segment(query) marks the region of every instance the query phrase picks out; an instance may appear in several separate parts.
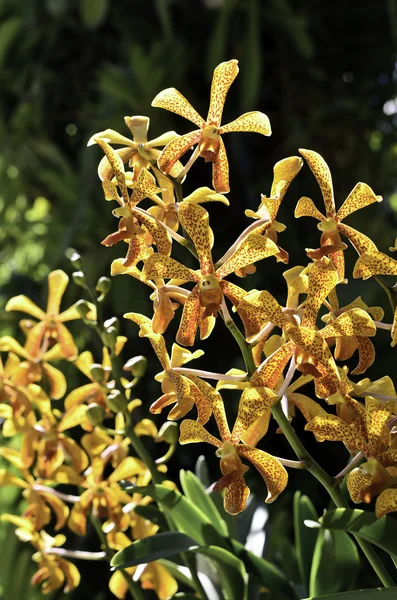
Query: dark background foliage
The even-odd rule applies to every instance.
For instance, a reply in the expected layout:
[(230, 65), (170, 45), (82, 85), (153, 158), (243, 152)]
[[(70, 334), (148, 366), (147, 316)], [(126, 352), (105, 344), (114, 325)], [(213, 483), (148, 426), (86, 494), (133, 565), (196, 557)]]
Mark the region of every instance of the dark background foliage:
[[(397, 215), (397, 110), (396, 85), (397, 3), (393, 0), (358, 2), (337, 0), (320, 4), (315, 0), (138, 0), (28, 0), (20, 3), (4, 0), (0, 4), (0, 307), (12, 296), (24, 293), (40, 304), (46, 299), (45, 277), (53, 268), (64, 268), (70, 275), (71, 267), (63, 253), (71, 245), (81, 253), (93, 282), (109, 272), (110, 261), (122, 255), (124, 247), (104, 248), (99, 242), (117, 227), (109, 204), (105, 203), (95, 169), (102, 155), (99, 147), (85, 148), (91, 134), (109, 127), (126, 134), (123, 116), (141, 114), (151, 117), (151, 138), (171, 128), (182, 134), (190, 130), (188, 122), (172, 114), (149, 106), (154, 96), (164, 88), (174, 86), (205, 116), (213, 68), (221, 61), (236, 57), (240, 63), (240, 74), (229, 93), (225, 109), (225, 123), (254, 108), (268, 113), (274, 130), (271, 139), (252, 134), (234, 134), (226, 139), (231, 169), (230, 208), (213, 205), (208, 208), (216, 238), (213, 255), (219, 258), (248, 223), (242, 211), (259, 206), (260, 193), (269, 193), (274, 163), (304, 147), (321, 152), (332, 170), (338, 207), (358, 181), (367, 182), (385, 201), (360, 212), (348, 222), (369, 235), (383, 252), (394, 243)], [(292, 185), (281, 208), (278, 219), (288, 226), (279, 243), (290, 253), (290, 266), (305, 263), (304, 248), (318, 246), (319, 233), (311, 220), (294, 221), (293, 210), (300, 195), (310, 195), (321, 209), (321, 198), (314, 178), (306, 166)], [(286, 541), (291, 532), (290, 512), (293, 489), (303, 489), (321, 508), (327, 501), (315, 481), (307, 475), (292, 473), (289, 489), (271, 509), (273, 533)], [(132, 310), (150, 315), (147, 288), (127, 276), (115, 278), (107, 307), (108, 317)], [(196, 365), (221, 371), (234, 366), (242, 366), (237, 347), (219, 322), (215, 335), (201, 345), (206, 354)], [(159, 370), (148, 343), (138, 338), (136, 326), (123, 322), (122, 327), (130, 341), (125, 358), (142, 353), (150, 358), (149, 374), (137, 390), (144, 403), (142, 416), (159, 391), (151, 376)], [(349, 284), (341, 290), (341, 301), (346, 304), (361, 294), (368, 305), (384, 305), (387, 322), (392, 318), (384, 293), (374, 282), (353, 281), (350, 274), (355, 257), (353, 250), (347, 251)], [(285, 296), (283, 267), (272, 259), (260, 265), (255, 275), (239, 283), (245, 288), (269, 289), (283, 303)], [(394, 376), (395, 357), (386, 333), (379, 332), (377, 362), (367, 373), (372, 379), (387, 374)], [(106, 571), (96, 566), (86, 570), (93, 576), (72, 597), (106, 599)], [(344, 464), (347, 452), (325, 443), (314, 450), (330, 473), (336, 473)], [(203, 448), (181, 448), (169, 466), (174, 477), (180, 467), (192, 469)], [(200, 185), (210, 185), (210, 169), (203, 161), (196, 163), (186, 183), (185, 195)], [(292, 457), (282, 436), (269, 435), (260, 446), (278, 455)], [(0, 311), (1, 334), (16, 333), (17, 315)], [(81, 349), (91, 346), (100, 355), (90, 332), (75, 328)], [(281, 544), (267, 551), (282, 564), (287, 560)], [(264, 491), (255, 473), (249, 479), (253, 491), (261, 498)], [(71, 285), (64, 302), (73, 302), (81, 296), (81, 290)], [(208, 459), (211, 476), (215, 479), (218, 467), (209, 450)], [(362, 573), (361, 585), (376, 585), (370, 574)], [(70, 370), (70, 383), (79, 384), (78, 376)], [(238, 399), (225, 392), (232, 408)], [(15, 597), (29, 598), (27, 589)], [(302, 435), (310, 446), (313, 438)]]

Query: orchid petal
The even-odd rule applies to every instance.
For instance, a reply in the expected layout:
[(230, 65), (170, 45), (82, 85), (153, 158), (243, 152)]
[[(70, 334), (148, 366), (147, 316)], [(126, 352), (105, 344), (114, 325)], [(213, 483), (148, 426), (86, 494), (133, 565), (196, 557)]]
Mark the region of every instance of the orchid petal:
[(0, 351), (12, 352), (23, 358), (27, 358), (28, 355), (25, 349), (15, 339), (10, 336), (4, 336), (0, 338)]
[(220, 202), (228, 206), (230, 204), (228, 200), (224, 195), (217, 193), (213, 190), (207, 187), (200, 187), (188, 196), (184, 198), (183, 203), (187, 202), (197, 204), (201, 204), (207, 202)]
[(224, 503), (224, 509), (227, 513), (232, 515), (236, 515), (240, 513), (245, 510), (247, 501), (250, 494), (250, 490), (246, 484), (243, 476), (232, 482), (227, 486), (225, 490)]
[(365, 444), (361, 434), (354, 424), (350, 425), (335, 415), (329, 415), (325, 416), (317, 416), (305, 426), (305, 431), (312, 431), (316, 436), (319, 441), (342, 441), (351, 449), (362, 450), (365, 446)]
[(310, 198), (306, 197), (301, 197), (298, 202), (295, 209), (294, 216), (297, 218), (304, 217), (309, 216), (307, 217), (312, 217), (316, 219), (321, 222), (326, 220), (326, 218), (316, 207), (314, 203)]
[(364, 473), (362, 469), (359, 467), (352, 470), (348, 475), (346, 481), (347, 489), (348, 489), (351, 500), (356, 504), (363, 502), (363, 497), (362, 493), (371, 483), (372, 479), (372, 475)]
[(62, 323), (58, 322), (56, 323), (57, 339), (63, 353), (64, 357), (69, 360), (73, 360), (77, 358), (78, 354), (78, 350), (72, 335), (66, 327)]
[(190, 281), (199, 282), (201, 278), (195, 271), (186, 267), (174, 259), (170, 257), (159, 254), (154, 254), (145, 261), (143, 272), (143, 277), (146, 279), (177, 279), (186, 282)]
[(316, 179), (318, 183), (322, 193), (326, 210), (326, 216), (331, 217), (335, 216), (335, 205), (332, 180), (331, 174), (327, 164), (321, 155), (314, 151), (303, 149), (299, 149), (300, 154), (304, 157)]
[(338, 283), (338, 274), (332, 262), (325, 257), (323, 259), (314, 262), (309, 270), (308, 279), (308, 295), (304, 307), (304, 313), (302, 321), (302, 326), (307, 327), (315, 327), (317, 316), (322, 304), (326, 298)]
[(122, 461), (108, 478), (109, 483), (116, 482), (121, 480), (130, 478), (143, 472), (145, 468), (145, 466), (142, 461), (134, 457), (129, 456)]
[(376, 253), (377, 252), (377, 248), (373, 241), (362, 233), (357, 230), (342, 223), (338, 223), (338, 231), (348, 238), (351, 243), (356, 250), (360, 255), (368, 251)]
[(253, 291), (247, 294), (245, 300), (243, 300), (239, 306), (239, 308), (247, 312), (254, 312), (264, 322), (270, 322), (283, 329), (289, 325), (290, 323), (287, 316), (283, 313), (282, 308), (273, 296), (268, 291), (264, 290), (262, 291)]
[(251, 385), (255, 387), (266, 387), (274, 390), (282, 374), (285, 367), (295, 351), (295, 345), (292, 341), (285, 343), (260, 365), (260, 367), (256, 370), (251, 379)]
[(219, 279), (222, 279), (231, 273), (246, 266), (254, 263), (260, 260), (276, 255), (279, 251), (277, 245), (271, 240), (256, 233), (250, 233), (241, 243), (229, 259), (217, 270), (216, 274)]
[(156, 181), (154, 177), (147, 169), (143, 168), (140, 172), (137, 180), (135, 185), (134, 185), (132, 194), (129, 202), (130, 206), (134, 206), (144, 199), (153, 196), (162, 190), (157, 186)]
[(214, 188), (216, 192), (222, 194), (230, 192), (229, 177), (229, 165), (226, 150), (222, 138), (219, 138), (219, 147), (217, 156), (212, 168), (212, 183)]
[(148, 338), (163, 368), (168, 370), (170, 367), (170, 363), (165, 343), (164, 337), (161, 335), (153, 332), (151, 324), (151, 320), (147, 317), (138, 313), (129, 312), (123, 315), (126, 318), (136, 323), (140, 328), (139, 336)]
[(265, 502), (269, 503), (273, 502), (286, 487), (288, 480), (288, 475), (286, 470), (276, 458), (261, 450), (242, 445), (237, 445), (236, 449), (239, 455), (244, 457), (252, 463), (258, 471), (264, 480), (268, 489), (268, 493)]
[(210, 434), (205, 428), (196, 421), (187, 419), (181, 422), (180, 429), (180, 434), (179, 443), (183, 445), (191, 443), (198, 443), (203, 442), (211, 444), (219, 448), (222, 446), (222, 442), (215, 437)]
[(209, 217), (208, 213), (204, 208), (197, 204), (186, 202), (182, 202), (179, 207), (179, 220), (182, 226), (186, 231), (192, 240), (197, 252), (201, 270), (203, 276), (214, 273), (214, 267), (212, 259), (209, 223)]
[(151, 105), (154, 107), (159, 107), (179, 115), (191, 121), (201, 129), (205, 124), (204, 121), (188, 101), (179, 91), (174, 88), (167, 88), (159, 93), (153, 100)]
[(145, 149), (148, 149), (157, 147), (161, 146), (165, 146), (172, 141), (177, 138), (181, 136), (174, 131), (168, 131), (153, 139), (145, 143)]
[(264, 437), (268, 430), (271, 414), (270, 410), (263, 414), (242, 434), (241, 439), (245, 444), (250, 446), (255, 447), (260, 440)]
[(391, 512), (395, 512), (397, 509), (397, 490), (392, 488), (383, 491), (378, 497), (375, 504), (375, 508), (376, 516), (379, 518)]
[(124, 203), (128, 203), (129, 197), (125, 179), (125, 173), (123, 161), (119, 153), (114, 150), (108, 143), (98, 138), (94, 139), (104, 152), (111, 166), (118, 185), (120, 189)]
[(179, 328), (176, 337), (176, 342), (184, 346), (193, 346), (198, 326), (200, 321), (201, 309), (199, 299), (199, 287), (197, 284), (190, 293), (184, 305)]
[(125, 123), (133, 135), (134, 143), (138, 145), (138, 144), (147, 142), (147, 136), (150, 123), (150, 120), (147, 116), (140, 116), (127, 117), (129, 116), (124, 117)]
[(241, 304), (247, 295), (247, 291), (223, 279), (220, 283), (221, 290), (224, 294), (232, 303), (235, 306), (239, 316), (243, 323), (245, 331), (245, 336), (248, 340), (259, 332), (261, 328), (262, 320), (258, 315), (255, 309), (247, 305), (242, 306)]
[(324, 338), (327, 338), (343, 336), (361, 336), (366, 337), (376, 335), (376, 327), (372, 319), (367, 312), (359, 308), (354, 308), (343, 313), (318, 333)]
[(116, 131), (111, 129), (107, 129), (97, 133), (92, 136), (88, 141), (87, 146), (91, 146), (95, 144), (97, 138), (102, 140), (110, 144), (118, 144), (126, 146), (126, 145), (134, 147), (137, 147), (137, 144), (128, 138), (120, 134)]
[(263, 387), (257, 388), (249, 387), (243, 390), (238, 407), (238, 412), (230, 440), (233, 444), (239, 442), (242, 436), (260, 416), (269, 411), (269, 410), (277, 399), (277, 397), (270, 389)]
[(210, 96), (210, 104), (207, 119), (206, 121), (208, 125), (213, 124), (219, 127), (221, 122), (224, 105), (227, 94), (230, 87), (239, 72), (238, 61), (234, 59), (226, 62), (223, 62), (216, 67), (213, 74)]
[(66, 392), (67, 386), (65, 377), (63, 373), (59, 370), (48, 363), (43, 361), (42, 366), (43, 370), (47, 377), (50, 384), (49, 396), (53, 399), (57, 400), (63, 397)]
[(132, 208), (130, 213), (134, 216), (143, 224), (152, 236), (157, 247), (157, 251), (161, 254), (166, 255), (170, 255), (172, 246), (171, 238), (164, 224), (160, 222), (149, 214), (146, 213), (137, 209)]
[(162, 172), (166, 174), (169, 174), (172, 168), (187, 151), (193, 146), (199, 143), (201, 138), (201, 130), (194, 130), (194, 131), (177, 138), (170, 142), (162, 151), (158, 160), (158, 165)]
[(355, 279), (360, 278), (367, 279), (375, 275), (397, 275), (397, 261), (383, 253), (375, 250), (369, 250), (362, 254), (358, 259), (354, 267), (353, 276)]
[(368, 448), (371, 454), (376, 456), (385, 450), (385, 443), (387, 445), (390, 439), (390, 432), (387, 426), (387, 423), (390, 419), (394, 406), (394, 402), (392, 401), (386, 402), (367, 396), (365, 405), (366, 411), (366, 427), (368, 439)]
[(252, 111), (242, 115), (232, 122), (222, 126), (219, 130), (220, 135), (221, 134), (232, 132), (255, 132), (269, 137), (272, 133), (269, 119), (266, 114), (258, 111)]
[(343, 220), (349, 215), (375, 202), (380, 202), (384, 199), (380, 196), (376, 196), (372, 189), (366, 183), (359, 182), (350, 193), (342, 205), (337, 212), (335, 220), (339, 222)]
[(26, 313), (40, 320), (40, 321), (46, 319), (46, 314), (33, 302), (29, 298), (24, 295), (19, 295), (10, 299), (7, 303), (5, 307), (6, 312), (15, 310)]
[(25, 345), (25, 350), (28, 356), (32, 358), (37, 358), (40, 354), (40, 348), (44, 337), (48, 327), (47, 322), (43, 321), (38, 323), (29, 331)]

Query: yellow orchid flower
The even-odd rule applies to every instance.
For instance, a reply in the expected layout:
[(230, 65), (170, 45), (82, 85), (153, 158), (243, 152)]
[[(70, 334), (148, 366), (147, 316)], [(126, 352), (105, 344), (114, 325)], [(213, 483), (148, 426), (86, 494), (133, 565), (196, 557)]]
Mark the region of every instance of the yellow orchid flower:
[(271, 129), (268, 117), (263, 113), (256, 111), (246, 113), (231, 123), (221, 126), (221, 121), (226, 95), (239, 70), (237, 60), (230, 60), (217, 66), (214, 71), (211, 88), (209, 112), (206, 121), (200, 116), (182, 94), (174, 88), (169, 88), (159, 93), (152, 102), (152, 106), (163, 108), (182, 116), (195, 124), (199, 129), (175, 139), (168, 144), (161, 153), (158, 162), (160, 168), (164, 173), (168, 174), (179, 159), (193, 146), (197, 145), (197, 149), (189, 163), (199, 156), (203, 157), (205, 161), (213, 163), (213, 186), (217, 193), (229, 193), (229, 167), (225, 147), (221, 136), (226, 133), (234, 131), (242, 131), (255, 132), (267, 136), (271, 135)]
[(225, 490), (224, 507), (229, 514), (238, 514), (244, 510), (250, 491), (244, 480), (244, 475), (248, 471), (248, 467), (242, 463), (242, 458), (249, 460), (259, 472), (267, 485), (268, 491), (266, 502), (273, 502), (286, 487), (288, 479), (288, 473), (278, 459), (263, 451), (247, 445), (239, 443), (244, 431), (248, 430), (258, 417), (258, 411), (262, 413), (273, 399), (272, 395), (265, 397), (256, 395), (252, 398), (252, 388), (246, 388), (240, 400), (238, 413), (233, 430), (230, 432), (225, 413), (222, 398), (214, 403), (213, 409), (221, 439), (215, 437), (196, 421), (188, 420), (182, 421), (180, 428), (180, 444), (205, 442), (213, 445), (217, 448), (216, 455), (221, 459), (220, 464), (222, 475), (221, 479), (215, 484), (214, 491), (220, 491)]
[(373, 203), (382, 201), (382, 197), (376, 195), (367, 184), (359, 182), (354, 188), (338, 211), (336, 211), (331, 173), (327, 164), (320, 154), (311, 150), (301, 149), (299, 151), (305, 159), (319, 184), (323, 197), (326, 213), (325, 217), (316, 207), (309, 197), (301, 197), (295, 209), (295, 217), (311, 216), (321, 222), (317, 226), (322, 233), (320, 249), (314, 250), (308, 250), (308, 257), (318, 259), (326, 255), (330, 256), (338, 271), (339, 281), (344, 281), (344, 257), (343, 252), (347, 246), (341, 242), (340, 233), (348, 238), (353, 246), (360, 255), (369, 250), (377, 251), (375, 244), (366, 236), (360, 232), (342, 223), (345, 218), (354, 212)]
[[(88, 142), (86, 146), (91, 146), (101, 140), (109, 144), (121, 145), (123, 147), (116, 151), (122, 162), (123, 163), (128, 163), (133, 170), (133, 179), (137, 180), (142, 170), (152, 168), (152, 163), (156, 164), (160, 154), (160, 150), (158, 148), (166, 145), (171, 141), (180, 137), (176, 132), (172, 131), (167, 132), (156, 138), (150, 141), (146, 140), (150, 123), (150, 119), (145, 116), (136, 116), (130, 117), (126, 116), (124, 120), (133, 137), (132, 140), (111, 129), (99, 132), (93, 135)], [(112, 165), (106, 155), (99, 164), (98, 169), (98, 175), (102, 182), (111, 181), (114, 175), (114, 171)], [(170, 174), (176, 177), (183, 166), (177, 163)]]
[[(43, 352), (44, 347), (36, 344), (31, 347), (27, 340), (24, 348), (15, 339), (10, 336), (5, 336), (0, 339), (0, 351), (5, 351), (13, 354), (14, 367), (13, 380), (15, 385), (25, 388), (32, 383), (40, 383), (45, 376), (50, 385), (49, 396), (55, 400), (62, 398), (66, 391), (67, 386), (65, 377), (61, 371), (53, 366), (47, 361), (59, 360), (64, 358), (64, 354), (59, 343), (57, 343), (49, 349)], [(18, 361), (17, 356), (23, 358), (23, 361)]]
[(124, 317), (138, 324), (140, 328), (139, 336), (148, 338), (164, 370), (154, 378), (161, 383), (163, 395), (150, 406), (150, 412), (157, 415), (167, 406), (175, 404), (167, 418), (173, 420), (183, 418), (195, 405), (198, 412), (198, 421), (203, 424), (207, 422), (211, 415), (211, 402), (210, 397), (214, 390), (210, 385), (193, 376), (184, 376), (174, 370), (205, 354), (200, 349), (192, 353), (176, 344), (172, 346), (171, 356), (168, 354), (163, 336), (154, 332), (149, 318), (137, 313), (126, 313)]
[(130, 496), (122, 490), (118, 483), (121, 479), (134, 480), (140, 475), (147, 473), (147, 468), (141, 460), (134, 457), (128, 456), (122, 460), (113, 472), (105, 478), (104, 473), (106, 464), (100, 457), (94, 457), (90, 466), (84, 474), (86, 479), (80, 484), (85, 490), (80, 497), (80, 501), (73, 505), (68, 522), (68, 526), (75, 534), (85, 536), (87, 516), (91, 509), (94, 515), (106, 520), (103, 526), (104, 531), (110, 532), (114, 527), (118, 530), (123, 530), (127, 528), (130, 522), (130, 516), (121, 510), (132, 501)]
[[(264, 234), (277, 244), (278, 238), (278, 233), (285, 231), (286, 226), (276, 220), (281, 203), (290, 185), (303, 166), (303, 161), (300, 157), (292, 156), (279, 161), (275, 165), (273, 170), (274, 174), (269, 198), (265, 195), (261, 194), (261, 203), (256, 212), (249, 209), (245, 210), (245, 215), (254, 219), (266, 219), (266, 222), (254, 231)], [(279, 247), (279, 252), (276, 256), (276, 260), (287, 264), (289, 260), (289, 256), (287, 252)]]
[(225, 280), (226, 276), (238, 269), (278, 253), (278, 247), (271, 240), (254, 233), (249, 233), (241, 242), (229, 258), (216, 270), (212, 259), (210, 234), (208, 214), (201, 206), (190, 203), (181, 203), (179, 211), (179, 220), (191, 238), (196, 248), (200, 264), (200, 271), (193, 271), (172, 258), (158, 254), (151, 256), (145, 261), (143, 275), (148, 279), (177, 279), (185, 282), (192, 281), (196, 284), (185, 302), (180, 325), (176, 338), (177, 343), (186, 346), (192, 346), (200, 320), (211, 316), (215, 316), (222, 306), (224, 295), (235, 305), (247, 330), (251, 333), (252, 328), (260, 327), (257, 323), (244, 319), (244, 312), (239, 313), (239, 303), (246, 295), (246, 291)]
[[(349, 360), (357, 349), (359, 356), (359, 362), (356, 368), (352, 372), (352, 374), (362, 374), (372, 365), (375, 359), (375, 347), (367, 335), (364, 335), (365, 329), (365, 324), (363, 320), (362, 335), (342, 335), (335, 337), (335, 348), (334, 355), (336, 360)], [(359, 309), (366, 312), (375, 322), (379, 322), (383, 319), (384, 312), (381, 307), (370, 307), (359, 297), (341, 309), (337, 303), (336, 293), (333, 298), (333, 310), (328, 315), (324, 315), (322, 319), (325, 323), (330, 324), (335, 323), (340, 316), (339, 323), (356, 319), (355, 330), (360, 331), (358, 320), (364, 316), (353, 309)]]
[[(67, 506), (52, 488), (44, 485), (45, 481), (34, 478), (27, 469), (21, 469), (23, 478), (17, 477), (5, 469), (0, 469), (0, 487), (7, 486), (16, 486), (23, 490), (23, 495), (27, 502), (28, 506), (22, 513), (22, 517), (27, 518), (31, 521), (37, 532), (50, 523), (53, 511), (56, 517), (55, 531), (62, 529), (65, 526), (69, 511)], [(14, 455), (14, 464), (18, 455)]]
[(34, 526), (28, 518), (7, 514), (2, 514), (1, 519), (9, 522), (17, 526), (16, 534), (22, 542), (30, 542), (36, 550), (33, 556), (33, 560), (38, 563), (38, 570), (33, 576), (31, 581), (32, 585), (38, 585), (42, 584), (41, 591), (45, 595), (63, 587), (66, 594), (74, 589), (79, 585), (80, 579), (80, 574), (77, 568), (74, 564), (57, 554), (51, 554), (52, 549), (57, 549), (65, 543), (66, 537), (59, 533), (54, 538), (44, 531), (36, 532)]
[[(48, 350), (50, 350), (57, 341), (64, 357), (70, 360), (77, 358), (77, 349), (72, 336), (63, 323), (71, 320), (80, 319), (81, 317), (75, 305), (60, 313), (60, 304), (70, 278), (61, 270), (52, 271), (48, 276), (48, 299), (46, 313), (33, 302), (25, 296), (21, 295), (11, 298), (8, 302), (5, 308), (6, 311), (12, 311), (16, 310), (29, 314), (40, 321), (31, 329), (28, 335), (25, 349), (27, 354), (32, 356), (36, 356), (39, 348), (43, 354)], [(90, 305), (91, 311), (88, 318), (95, 318), (95, 307)]]

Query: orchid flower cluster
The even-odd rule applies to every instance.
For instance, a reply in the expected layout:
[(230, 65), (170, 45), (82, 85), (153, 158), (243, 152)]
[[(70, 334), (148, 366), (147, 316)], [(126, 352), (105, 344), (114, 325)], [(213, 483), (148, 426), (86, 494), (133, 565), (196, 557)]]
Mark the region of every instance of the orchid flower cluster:
[[(157, 531), (158, 526), (140, 516), (137, 507), (149, 505), (152, 497), (127, 491), (120, 482), (143, 486), (166, 472), (165, 460), (149, 461), (141, 436), (167, 440), (168, 423), (179, 420), (179, 444), (206, 443), (215, 446), (221, 473), (212, 490), (224, 493), (224, 509), (234, 516), (245, 509), (250, 492), (244, 477), (252, 464), (267, 486), (266, 503), (274, 502), (288, 485), (288, 468), (307, 468), (321, 481), (331, 480), (314, 461), (308, 461), (293, 425), (297, 409), (317, 441), (343, 442), (350, 458), (347, 467), (332, 481), (335, 486), (345, 478), (352, 503), (374, 502), (377, 517), (397, 510), (397, 395), (389, 375), (375, 381), (354, 378), (363, 375), (376, 359), (373, 341), (379, 328), (390, 330), (392, 347), (397, 343), (397, 302), (394, 290), (380, 276), (397, 274), (397, 261), (379, 251), (370, 238), (343, 222), (350, 214), (382, 199), (366, 184), (359, 182), (336, 211), (331, 173), (324, 159), (315, 150), (300, 150), (300, 155), (284, 158), (275, 165), (270, 195), (262, 195), (257, 211), (244, 211), (252, 221), (220, 259), (213, 259), (216, 237), (210, 226), (210, 214), (202, 205), (216, 201), (228, 206), (229, 170), (223, 135), (232, 132), (252, 132), (266, 136), (272, 134), (269, 118), (254, 110), (227, 124), (221, 125), (226, 94), (238, 73), (237, 60), (221, 63), (213, 73), (208, 117), (204, 120), (174, 87), (160, 92), (151, 105), (173, 112), (191, 121), (197, 129), (181, 136), (171, 130), (148, 142), (149, 118), (142, 116), (124, 118), (132, 139), (110, 129), (94, 134), (88, 145), (98, 144), (105, 155), (97, 168), (106, 200), (118, 203), (112, 214), (119, 219), (117, 230), (101, 241), (106, 247), (125, 241), (127, 254), (111, 263), (111, 275), (130, 275), (150, 289), (154, 312), (149, 316), (130, 311), (124, 317), (139, 326), (139, 336), (149, 340), (162, 369), (155, 379), (161, 384), (161, 395), (147, 409), (154, 415), (171, 406), (160, 434), (150, 418), (134, 422), (133, 411), (141, 402), (132, 396), (133, 388), (143, 374), (141, 359), (133, 358), (124, 365), (134, 378), (121, 377), (117, 365), (127, 338), (119, 335), (113, 321), (101, 321), (101, 299), (91, 291), (91, 303), (83, 301), (60, 313), (60, 305), (69, 277), (59, 269), (49, 274), (49, 299), (46, 313), (23, 295), (10, 299), (5, 310), (25, 312), (35, 320), (20, 321), (27, 340), (23, 347), (13, 337), (0, 338), (0, 350), (9, 354), (1, 371), (1, 414), (4, 437), (20, 435), (20, 450), (2, 446), (0, 453), (13, 467), (0, 472), (0, 485), (20, 486), (28, 504), (22, 516), (8, 515), (1, 517), (15, 524), (20, 538), (33, 544), (38, 570), (32, 582), (43, 584), (43, 594), (65, 585), (65, 592), (79, 584), (79, 571), (68, 559), (64, 534), (50, 535), (44, 530), (54, 517), (56, 533), (64, 528), (84, 537), (89, 520), (98, 529), (104, 548), (118, 550)], [(237, 276), (248, 281), (260, 261), (274, 260), (288, 265), (290, 255), (278, 243), (285, 226), (277, 220), (282, 200), (306, 162), (318, 183), (325, 207), (322, 213), (308, 196), (299, 199), (294, 216), (316, 218), (321, 235), (318, 249), (306, 249), (308, 264), (290, 266), (285, 272), (285, 300), (280, 302), (266, 290), (248, 290), (233, 283)], [(368, 306), (360, 296), (341, 308), (338, 297), (340, 286), (345, 284), (345, 256), (348, 246), (342, 239), (348, 240), (358, 256), (352, 278), (375, 278), (387, 290), (394, 313), (393, 323), (385, 323), (383, 308)], [(186, 364), (203, 355), (202, 349), (189, 350), (225, 325), (240, 347), (246, 371), (232, 368), (225, 374), (191, 368)], [(155, 591), (160, 599), (172, 598), (178, 584), (162, 563), (153, 561), (141, 569), (135, 567), (112, 574), (109, 587), (118, 598), (125, 597), (132, 579)], [(90, 350), (80, 353), (64, 322), (79, 318), (98, 331), (103, 345), (102, 364), (96, 363)], [(257, 446), (266, 447), (270, 420), (275, 419), (296, 453), (298, 460), (276, 457)], [(202, 186), (184, 198), (181, 186), (199, 157), (212, 164), (212, 188)], [(90, 382), (67, 393), (66, 377), (51, 362), (61, 360), (72, 361)], [(192, 269), (172, 257), (173, 244), (178, 244), (197, 259), (197, 267)], [(229, 422), (225, 389), (241, 393), (233, 427)], [(168, 351), (167, 327), (174, 318), (180, 321), (175, 342)], [(343, 363), (357, 353), (358, 365), (350, 372)], [(78, 271), (73, 279), (88, 290), (84, 272)], [(58, 490), (62, 485), (75, 486), (75, 495)], [(97, 289), (105, 297), (108, 285), (102, 280)], [(77, 427), (83, 430), (76, 439), (67, 432)], [(63, 398), (63, 410), (54, 407)], [(113, 418), (113, 427), (103, 424)]]

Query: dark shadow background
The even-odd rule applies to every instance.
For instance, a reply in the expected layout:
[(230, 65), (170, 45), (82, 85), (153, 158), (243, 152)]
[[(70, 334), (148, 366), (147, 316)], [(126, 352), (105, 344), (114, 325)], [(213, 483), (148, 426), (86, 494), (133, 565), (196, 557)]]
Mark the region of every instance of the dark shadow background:
[[(151, 118), (150, 138), (172, 128), (182, 134), (190, 130), (190, 124), (182, 118), (149, 105), (156, 94), (166, 87), (177, 87), (205, 117), (213, 69), (220, 61), (238, 58), (241, 71), (228, 95), (223, 120), (227, 123), (246, 111), (257, 109), (269, 114), (274, 134), (269, 138), (253, 134), (232, 134), (225, 139), (230, 163), (230, 208), (215, 204), (208, 206), (215, 235), (214, 258), (219, 258), (249, 222), (243, 209), (258, 207), (261, 193), (269, 193), (274, 162), (297, 153), (299, 147), (314, 149), (325, 157), (333, 175), (337, 208), (358, 181), (367, 182), (385, 200), (354, 215), (347, 223), (368, 234), (384, 253), (395, 242), (397, 213), (397, 4), (395, 0), (358, 2), (338, 0), (320, 4), (315, 0), (117, 0), (28, 0), (23, 3), (6, 0), (0, 4), (0, 304), (3, 308), (8, 298), (23, 292), (41, 305), (46, 299), (45, 275), (54, 268), (73, 270), (63, 254), (71, 245), (82, 254), (93, 282), (109, 272), (111, 260), (123, 255), (124, 247), (104, 248), (99, 242), (118, 226), (110, 211), (115, 206), (104, 201), (96, 170), (101, 154), (99, 147), (85, 148), (91, 134), (110, 127), (128, 136), (122, 117), (143, 114)], [(309, 195), (322, 210), (322, 200), (314, 178), (306, 165), (289, 189), (278, 218), (288, 226), (279, 243), (291, 254), (288, 268), (271, 259), (260, 265), (255, 275), (235, 282), (247, 289), (267, 289), (283, 303), (286, 295), (282, 271), (306, 261), (304, 247), (318, 247), (319, 233), (311, 219), (294, 220), (293, 210), (300, 195)], [(116, 277), (106, 308), (108, 317), (132, 310), (150, 315), (151, 307), (146, 287), (127, 277)], [(233, 340), (219, 323), (210, 339), (200, 344), (206, 353), (194, 366), (220, 371), (243, 365)], [(303, 489), (321, 509), (328, 502), (315, 481), (305, 474), (292, 473), (289, 489), (271, 509), (271, 521), (289, 537), (291, 530), (291, 502), (294, 489)], [(137, 391), (145, 404), (140, 416), (146, 416), (149, 404), (159, 395), (159, 387), (151, 378), (159, 370), (148, 341), (137, 338), (137, 327), (126, 321), (121, 327), (130, 340), (124, 359), (143, 353), (150, 359), (149, 373)], [(351, 279), (354, 250), (346, 252), (349, 283), (340, 292), (342, 306), (360, 295), (368, 305), (383, 305), (388, 323), (392, 317), (384, 292), (374, 282)], [(192, 446), (181, 448), (169, 465), (175, 479), (179, 468), (194, 468), (196, 458), (205, 451), (213, 480), (218, 476), (218, 461), (214, 461), (212, 449)], [(373, 379), (388, 374), (394, 378), (396, 360), (385, 331), (377, 336), (377, 362), (367, 373)], [(90, 592), (84, 583), (72, 598), (106, 598), (106, 568), (91, 566)], [(346, 452), (330, 443), (313, 450), (332, 475), (345, 465)], [(200, 185), (211, 185), (210, 167), (201, 160), (195, 164), (184, 186), (185, 196)], [(293, 457), (283, 438), (269, 433), (260, 446), (280, 456)], [(90, 332), (74, 326), (80, 349), (93, 348), (99, 361), (100, 350)], [(2, 335), (16, 333), (17, 314), (0, 311)], [(253, 492), (262, 498), (265, 489), (252, 469), (248, 479)], [(81, 289), (71, 285), (65, 297), (65, 306), (81, 298)], [(70, 386), (86, 383), (68, 366)], [(361, 586), (377, 586), (371, 574), (363, 571)], [(230, 392), (224, 392), (233, 413), (239, 399)], [(277, 548), (269, 551), (281, 564), (286, 560)], [(309, 446), (314, 444), (311, 436), (301, 434)], [(177, 323), (172, 324), (168, 338), (171, 342)], [(186, 259), (177, 249), (174, 257)]]

